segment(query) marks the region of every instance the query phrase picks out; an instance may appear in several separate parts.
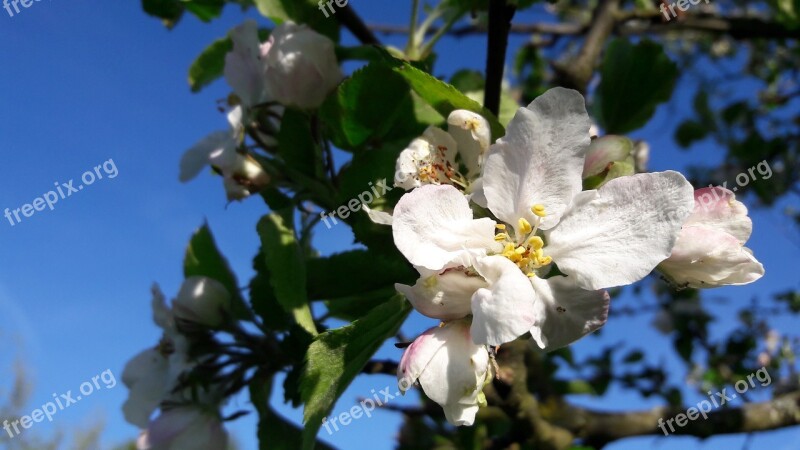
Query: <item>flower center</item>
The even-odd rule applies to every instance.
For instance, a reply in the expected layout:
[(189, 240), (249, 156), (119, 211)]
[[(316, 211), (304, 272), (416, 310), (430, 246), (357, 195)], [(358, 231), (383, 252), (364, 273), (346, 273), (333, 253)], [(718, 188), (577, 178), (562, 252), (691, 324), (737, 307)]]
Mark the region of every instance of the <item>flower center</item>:
[(447, 157), (448, 147), (439, 144), (428, 156), (415, 161), (418, 168), (418, 180), (424, 183), (439, 185), (440, 184), (451, 184), (457, 187), (465, 188), (466, 184), (466, 179), (450, 162)]
[(506, 231), (506, 225), (502, 224), (497, 225), (498, 232), (495, 236), (495, 241), (503, 243), (504, 247), (500, 254), (513, 262), (530, 278), (537, 276), (536, 270), (552, 263), (552, 257), (544, 255), (544, 242), (541, 236), (537, 235), (538, 229), (546, 215), (546, 211), (543, 205), (536, 204), (531, 209), (537, 219), (533, 225), (526, 218), (519, 218), (518, 223), (518, 230), (519, 236), (515, 236), (517, 240), (512, 240)]

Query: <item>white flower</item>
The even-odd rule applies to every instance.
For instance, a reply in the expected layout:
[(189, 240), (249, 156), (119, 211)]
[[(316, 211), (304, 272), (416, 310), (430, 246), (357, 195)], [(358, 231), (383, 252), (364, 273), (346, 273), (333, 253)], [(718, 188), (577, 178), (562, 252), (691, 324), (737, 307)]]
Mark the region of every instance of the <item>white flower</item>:
[(744, 245), (751, 235), (752, 223), (747, 214), (747, 207), (735, 199), (735, 195), (730, 190), (720, 187), (697, 189), (694, 194), (695, 201), (693, 211), (685, 223), (670, 257), (661, 263), (657, 268), (670, 280), (681, 287), (708, 288), (729, 285), (738, 285), (747, 284), (757, 280), (763, 276), (764, 268)]
[(406, 350), (402, 356), (398, 370), (399, 387), (403, 393), (418, 381), (426, 395), (432, 400), (442, 406), (447, 420), (454, 425), (472, 425), (479, 407), (485, 405), (485, 399), (482, 392), (483, 386), (491, 377), (488, 352), (485, 346), (474, 344), (469, 334), (469, 324), (465, 321), (455, 321), (428, 330), (417, 338)]
[(226, 288), (216, 280), (205, 277), (191, 277), (186, 279), (172, 305), (174, 314), (176, 318), (196, 323), (212, 328), (219, 327), (223, 322), (223, 315), (230, 310), (230, 295)]
[[(507, 135), (490, 148), (483, 167), (482, 180), (487, 207), (502, 223), (486, 218), (475, 219), (465, 196), (450, 185), (425, 185), (404, 195), (395, 207), (392, 226), (396, 246), (413, 265), (440, 273), (449, 268), (472, 267), (490, 286), (478, 289), (471, 298), (472, 325), (471, 334), (476, 343), (498, 345), (510, 341), (529, 331), (540, 347), (548, 350), (564, 346), (601, 326), (606, 321), (609, 299), (605, 288), (630, 284), (646, 276), (671, 253), (676, 237), (693, 201), (691, 185), (677, 172), (643, 174), (613, 179), (597, 190), (581, 191), (584, 160), (589, 144), (589, 120), (581, 94), (557, 87), (540, 96), (527, 108), (520, 108), (507, 130)], [(566, 278), (557, 276), (545, 279), (555, 263)], [(666, 218), (662, 211), (678, 211)]]
[(137, 445), (138, 450), (226, 450), (228, 441), (228, 437), (217, 411), (208, 411), (198, 405), (174, 407), (166, 410), (149, 425), (147, 430)]
[[(469, 181), (478, 177), (485, 152), (489, 148), (491, 133), (488, 122), (482, 116), (466, 110), (455, 110), (448, 116), (448, 132), (433, 126), (426, 129), (422, 136), (412, 141), (407, 148), (400, 153), (396, 163), (395, 186), (408, 190), (428, 184), (455, 184), (466, 190), (469, 186)], [(459, 169), (459, 163), (465, 167), (467, 177)]]
[(335, 44), (328, 38), (314, 31), (305, 25), (299, 25), (289, 22), (285, 22), (274, 29), (267, 43), (263, 44), (260, 49), (265, 68), (265, 78), (269, 97), (287, 106), (292, 106), (304, 109), (311, 109), (319, 107), (328, 95), (342, 80), (343, 76), (334, 51)]
[(167, 305), (164, 297), (157, 285), (152, 288), (153, 297), (152, 302), (154, 322), (162, 329), (163, 333), (161, 340), (155, 348), (143, 351), (126, 364), (122, 376), (122, 380), (129, 390), (129, 396), (123, 406), (123, 413), (127, 421), (142, 428), (146, 428), (152, 414), (164, 400), (168, 398), (180, 375), (192, 367), (187, 355), (189, 344), (186, 338), (177, 331), (173, 313)]
[(248, 20), (231, 31), (230, 36), (233, 46), (232, 50), (225, 57), (224, 77), (239, 98), (242, 104), (248, 108), (264, 102), (268, 100), (267, 82), (265, 77), (266, 65), (264, 58), (269, 48), (268, 44), (261, 45), (258, 34), (258, 27), (255, 21)]
[(211, 134), (184, 153), (180, 163), (180, 182), (186, 182), (196, 177), (205, 167), (209, 165), (219, 171), (223, 177), (223, 182), (229, 201), (240, 200), (263, 189), (269, 181), (269, 177), (258, 162), (251, 155), (239, 153), (241, 107), (237, 107), (228, 115), (233, 131), (219, 131)]

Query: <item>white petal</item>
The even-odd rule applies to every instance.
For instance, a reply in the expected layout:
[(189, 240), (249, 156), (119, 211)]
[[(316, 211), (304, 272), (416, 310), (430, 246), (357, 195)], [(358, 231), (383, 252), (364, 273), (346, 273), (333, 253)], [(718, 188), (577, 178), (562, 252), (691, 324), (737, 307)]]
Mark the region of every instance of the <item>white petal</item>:
[(485, 255), (488, 249), (499, 249), (499, 244), (493, 240), (496, 222), (487, 218), (475, 219), (466, 199), (457, 189), (448, 185), (426, 185), (404, 194), (395, 208), (392, 225), (394, 240), (397, 247), (412, 264), (436, 271), (449, 267), (466, 266), (471, 265), (471, 257)]
[(457, 144), (451, 135), (437, 127), (431, 126), (426, 129), (422, 136), (412, 141), (406, 149), (401, 152), (396, 163), (395, 186), (408, 190), (427, 184), (450, 184), (450, 172), (456, 170), (456, 164)]
[(694, 207), (693, 189), (683, 176), (676, 172), (669, 172), (641, 174), (613, 179), (596, 191), (586, 191), (577, 195), (569, 210), (565, 213), (557, 227), (546, 234), (545, 254), (551, 256), (562, 272), (574, 278), (573, 282), (585, 289), (594, 290), (630, 284), (646, 276), (662, 261), (670, 255), (682, 224)]
[(690, 226), (683, 229), (670, 257), (658, 265), (658, 269), (674, 283), (682, 287), (709, 288), (727, 285), (743, 285), (757, 280), (763, 276), (764, 268), (752, 255), (749, 249), (743, 247), (737, 238), (721, 230), (700, 226)]
[(480, 168), (483, 162), (483, 157), (489, 148), (491, 139), (491, 130), (488, 121), (480, 115), (470, 111), (464, 110), (455, 110), (448, 117), (448, 132), (454, 139), (457, 144), (458, 153), (467, 169), (467, 174), (472, 178), (476, 177), (480, 175)]
[(443, 410), (447, 421), (456, 426), (469, 426), (473, 425), (476, 415), (479, 410), (479, 406), (476, 404), (472, 404), (452, 403), (443, 405)]
[(470, 425), (474, 419), (474, 406), (478, 406), (478, 396), (482, 389), (489, 369), (489, 355), (485, 346), (473, 344), (469, 331), (468, 323), (461, 321), (449, 323), (432, 331), (444, 342), (419, 377), (419, 382), (428, 397), (444, 407), (448, 420), (457, 425)]
[(170, 330), (174, 329), (174, 320), (172, 310), (167, 306), (165, 297), (157, 283), (151, 287), (151, 292), (152, 296), (151, 305), (153, 312), (153, 317), (154, 323), (164, 330)]
[(393, 215), (390, 213), (369, 208), (366, 204), (362, 204), (362, 208), (367, 214), (371, 221), (376, 224), (383, 225), (387, 225), (391, 226), (393, 222)]
[(607, 322), (610, 298), (605, 290), (597, 290), (591, 291), (582, 289), (576, 286), (567, 278), (559, 276), (555, 276), (546, 280), (538, 278), (533, 279), (533, 286), (538, 299), (542, 300), (546, 306), (546, 314), (541, 327), (541, 333), (532, 333), (532, 335), (541, 337), (536, 341), (538, 345), (547, 352), (566, 346), (603, 326)]
[(735, 194), (729, 190), (721, 187), (710, 187), (696, 190), (694, 194), (695, 200), (694, 210), (684, 225), (689, 226), (699, 225), (723, 231), (737, 238), (743, 245), (749, 238), (752, 231), (752, 222), (748, 215), (748, 211), (745, 205), (735, 199)]
[(149, 349), (138, 354), (127, 363), (123, 371), (121, 379), (123, 383), (129, 390), (129, 396), (122, 408), (125, 419), (130, 423), (143, 428), (147, 427), (151, 415), (164, 399), (168, 391), (167, 378), (168, 364), (166, 359), (157, 350)]
[(463, 318), (471, 313), (471, 296), (479, 289), (489, 286), (482, 277), (474, 275), (468, 275), (463, 271), (455, 269), (447, 270), (441, 274), (422, 269), (420, 278), (413, 287), (400, 284), (395, 285), (397, 290), (404, 294), (417, 311), (426, 316), (446, 321)]
[(223, 150), (227, 148), (235, 148), (236, 144), (230, 131), (220, 131), (211, 134), (203, 139), (194, 146), (185, 152), (180, 163), (180, 172), (179, 181), (186, 182), (196, 177), (202, 171), (205, 166), (209, 165), (209, 160), (212, 154)]
[(546, 206), (547, 216), (539, 228), (546, 231), (556, 224), (574, 196), (581, 191), (584, 157), (590, 143), (589, 130), (591, 123), (585, 108), (585, 100), (578, 92), (561, 88), (554, 88), (537, 98), (526, 108), (520, 108), (507, 129), (507, 134), (490, 148), (484, 164), (483, 177), (484, 189), (489, 209), (502, 221), (516, 227), (520, 218), (524, 218), (533, 224), (536, 218), (530, 209), (533, 205), (540, 204)]
[(544, 316), (544, 305), (537, 299), (529, 278), (513, 263), (505, 257), (497, 255), (479, 259), (475, 265), (476, 270), (488, 281), (489, 287), (478, 290), (472, 297), (473, 320), (471, 330), (474, 342), (494, 346), (513, 341), (527, 332), (535, 325), (539, 324)]
[(258, 35), (258, 28), (256, 22), (252, 20), (248, 20), (236, 27), (230, 34), (233, 45), (232, 49), (225, 57), (224, 77), (245, 106), (250, 107), (262, 102), (266, 99), (265, 74), (265, 67), (261, 59), (260, 41)]

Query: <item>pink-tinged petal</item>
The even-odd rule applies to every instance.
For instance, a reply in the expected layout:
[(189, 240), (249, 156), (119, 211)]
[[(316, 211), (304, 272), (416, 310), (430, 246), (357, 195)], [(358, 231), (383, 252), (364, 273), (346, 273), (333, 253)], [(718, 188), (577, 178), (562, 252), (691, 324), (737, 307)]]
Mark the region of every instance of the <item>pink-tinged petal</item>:
[(537, 296), (546, 306), (546, 313), (540, 328), (541, 332), (532, 333), (538, 345), (545, 351), (551, 351), (568, 345), (595, 331), (604, 325), (607, 321), (610, 302), (609, 293), (603, 290), (585, 290), (578, 287), (566, 277), (555, 276), (545, 280), (538, 278), (533, 279), (533, 286)]
[(398, 368), (398, 384), (401, 391), (404, 392), (409, 389), (417, 380), (432, 359), (444, 344), (444, 340), (438, 331), (440, 327), (434, 327), (426, 331), (414, 340), (414, 342), (406, 349), (401, 358)]
[[(485, 346), (474, 344), (470, 336), (468, 321), (455, 321), (427, 331), (437, 340), (442, 343), (419, 375), (418, 380), (424, 392), (429, 398), (443, 407), (448, 421), (455, 425), (469, 425), (473, 423), (479, 400), (479, 396), (489, 371), (489, 355)], [(403, 390), (408, 388), (407, 378), (401, 378), (400, 386)]]
[(727, 189), (720, 187), (709, 187), (696, 190), (694, 194), (695, 202), (694, 210), (687, 220), (684, 226), (694, 226), (698, 225), (716, 229), (723, 231), (735, 237), (743, 244), (749, 239), (752, 231), (752, 223), (745, 205), (735, 199), (734, 193)]
[(536, 219), (530, 209), (533, 205), (540, 204), (545, 206), (548, 215), (540, 226), (542, 230), (550, 229), (556, 224), (574, 196), (582, 190), (582, 174), (585, 155), (590, 143), (589, 130), (591, 123), (586, 111), (584, 98), (576, 91), (560, 88), (554, 88), (537, 98), (526, 108), (520, 108), (508, 127), (506, 136), (490, 147), (483, 169), (483, 186), (489, 209), (502, 221), (516, 227), (521, 217), (534, 224)]
[(466, 197), (451, 185), (426, 185), (405, 194), (395, 207), (392, 224), (394, 240), (397, 247), (413, 265), (436, 271), (449, 267), (470, 266), (472, 257), (478, 257), (486, 254), (487, 249), (499, 250), (499, 244), (493, 240), (496, 222), (488, 218), (474, 219)]
[(480, 289), (472, 296), (472, 307), (473, 319), (471, 331), (474, 342), (494, 346), (513, 341), (527, 332), (544, 318), (544, 304), (536, 298), (530, 279), (513, 263), (501, 255), (484, 257), (476, 262), (475, 269), (489, 282), (489, 287)]
[(670, 281), (682, 287), (707, 288), (729, 285), (743, 285), (757, 280), (763, 276), (764, 268), (753, 256), (749, 249), (743, 247), (737, 238), (723, 231), (702, 226), (690, 226), (683, 229), (670, 257), (661, 263), (658, 268)]
[(150, 417), (164, 399), (168, 391), (168, 363), (166, 358), (154, 349), (149, 349), (138, 354), (126, 364), (121, 377), (122, 382), (129, 390), (129, 396), (122, 408), (126, 421), (141, 428), (147, 427)]
[(416, 310), (429, 317), (446, 321), (459, 319), (471, 314), (471, 297), (477, 290), (489, 286), (481, 276), (466, 274), (463, 270), (452, 269), (440, 274), (434, 272), (422, 270), (420, 278), (414, 286), (408, 286), (400, 284), (395, 285), (397, 290), (403, 293)]
[(572, 278), (574, 283), (588, 291), (630, 284), (648, 275), (660, 262), (669, 257), (682, 225), (694, 207), (693, 188), (679, 172), (668, 172), (641, 174), (611, 180), (597, 191), (585, 191), (576, 196), (570, 210), (565, 213), (557, 227), (546, 234), (545, 254), (551, 256), (562, 272)]

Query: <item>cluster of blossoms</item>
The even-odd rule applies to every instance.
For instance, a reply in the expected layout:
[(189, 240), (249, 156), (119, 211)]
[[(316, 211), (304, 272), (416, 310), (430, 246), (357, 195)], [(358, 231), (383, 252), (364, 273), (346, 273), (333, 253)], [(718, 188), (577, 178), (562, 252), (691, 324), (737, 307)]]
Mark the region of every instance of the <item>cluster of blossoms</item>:
[(227, 115), (232, 130), (215, 132), (205, 138), (185, 153), (181, 161), (180, 181), (186, 182), (197, 176), (208, 164), (223, 177), (225, 190), (229, 201), (240, 200), (263, 189), (271, 180), (263, 168), (243, 145), (246, 133), (251, 133), (258, 142), (274, 146), (285, 106), (307, 111), (318, 108), (329, 94), (342, 80), (343, 76), (337, 60), (333, 41), (305, 26), (287, 22), (276, 27), (264, 43), (260, 43), (258, 26), (255, 21), (249, 20), (231, 31), (232, 51), (226, 55), (224, 71), (225, 79), (233, 90), (233, 108)]
[[(222, 425), (219, 409), (222, 396), (219, 388), (214, 386), (206, 390), (193, 390), (182, 383), (185, 376), (204, 361), (192, 355), (193, 337), (197, 329), (215, 329), (221, 326), (230, 309), (230, 295), (224, 286), (212, 279), (204, 277), (189, 277), (183, 284), (177, 296), (169, 307), (159, 287), (154, 285), (152, 304), (154, 322), (162, 329), (162, 337), (156, 346), (143, 351), (134, 357), (126, 366), (122, 375), (122, 380), (129, 390), (129, 397), (123, 406), (123, 413), (128, 422), (144, 430), (137, 443), (139, 449), (164, 450), (195, 449), (222, 449), (227, 447), (227, 434)], [(154, 420), (150, 419), (158, 408), (161, 412)]]
[[(234, 92), (227, 118), (231, 129), (210, 134), (185, 153), (180, 163), (180, 181), (185, 182), (195, 178), (207, 165), (222, 176), (228, 201), (240, 200), (261, 190), (271, 181), (259, 159), (244, 146), (247, 134), (267, 147), (274, 145), (285, 107), (306, 110), (318, 108), (327, 96), (343, 79), (331, 40), (304, 26), (286, 22), (275, 28), (266, 42), (261, 43), (256, 22), (248, 21), (231, 31), (232, 49), (225, 57), (224, 75)], [(153, 320), (164, 331), (158, 345), (135, 356), (126, 366), (122, 379), (131, 392), (123, 408), (126, 420), (144, 430), (137, 444), (140, 449), (165, 450), (203, 449), (214, 450), (226, 448), (228, 439), (219, 412), (229, 388), (212, 376), (209, 383), (198, 383), (188, 378), (198, 370), (214, 366), (214, 351), (195, 351), (195, 347), (212, 342), (209, 332), (225, 329), (234, 333), (238, 330), (230, 319), (231, 295), (222, 284), (208, 277), (187, 278), (170, 308), (157, 286), (153, 288)], [(152, 420), (155, 410), (161, 413)]]
[(428, 397), (442, 405), (447, 420), (456, 425), (472, 425), (479, 407), (485, 403), (482, 390), (492, 377), (490, 349), (528, 334), (543, 351), (564, 347), (605, 325), (611, 300), (606, 289), (632, 284), (657, 269), (678, 286), (709, 287), (752, 282), (763, 274), (763, 268), (743, 245), (752, 230), (746, 209), (726, 189), (713, 188), (719, 199), (707, 210), (694, 200), (706, 190), (695, 191), (682, 174), (673, 171), (634, 174), (630, 153), (633, 146), (626, 138), (610, 136), (592, 141), (584, 99), (578, 92), (555, 87), (524, 108), (520, 108), (501, 139), (490, 146), (490, 130), (486, 119), (467, 111), (454, 111), (448, 119), (448, 131), (433, 127), (411, 143), (397, 160), (397, 185), (409, 190), (400, 200), (389, 218), (380, 217), (382, 223), (391, 223), (396, 246), (421, 275), (414, 286), (396, 285), (419, 313), (443, 322), (419, 336), (405, 351), (398, 370), (401, 390), (418, 382)]

